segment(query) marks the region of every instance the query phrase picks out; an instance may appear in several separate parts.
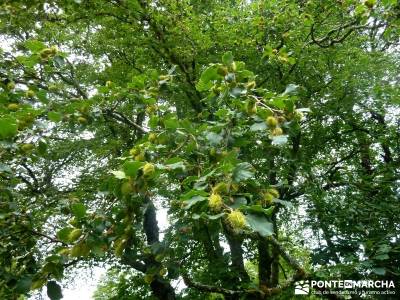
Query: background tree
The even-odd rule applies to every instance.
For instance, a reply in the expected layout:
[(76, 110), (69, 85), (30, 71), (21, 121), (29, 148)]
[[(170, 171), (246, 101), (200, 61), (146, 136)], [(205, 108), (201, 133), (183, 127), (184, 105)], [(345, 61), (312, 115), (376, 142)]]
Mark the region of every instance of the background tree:
[[(399, 109), (398, 63), (399, 7), (397, 1), (208, 1), (136, 0), (38, 1), (4, 1), (0, 18), (0, 35), (2, 42), (0, 76), (1, 197), (0, 208), (0, 295), (6, 299), (16, 299), (46, 285), (50, 299), (60, 299), (62, 290), (58, 284), (71, 268), (102, 262), (115, 266), (109, 278), (122, 278), (107, 298), (120, 296), (129, 284), (135, 288), (123, 295), (139, 298), (150, 293), (155, 299), (262, 299), (274, 296), (290, 299), (293, 282), (303, 278), (368, 278), (399, 280)], [(157, 220), (161, 209), (168, 210), (168, 228), (160, 232)], [(103, 298), (106, 283), (95, 294)], [(184, 288), (176, 288), (176, 280), (184, 281)]]

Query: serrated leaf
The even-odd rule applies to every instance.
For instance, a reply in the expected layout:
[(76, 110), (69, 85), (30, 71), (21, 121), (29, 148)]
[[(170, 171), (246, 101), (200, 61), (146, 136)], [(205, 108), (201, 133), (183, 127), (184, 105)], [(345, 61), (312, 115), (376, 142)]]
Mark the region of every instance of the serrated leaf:
[(273, 235), (273, 225), (272, 223), (268, 221), (264, 215), (249, 214), (245, 216), (245, 217), (248, 224), (253, 231), (257, 232), (262, 236), (264, 237)]
[(38, 55), (32, 55), (28, 57), (24, 56), (18, 56), (17, 59), (18, 62), (29, 68), (32, 68), (41, 61), (39, 59), (37, 56)]
[(224, 138), (220, 135), (214, 132), (208, 132), (206, 135), (207, 140), (211, 143), (210, 144), (215, 146), (218, 145), (222, 140)]
[(201, 92), (202, 91), (207, 91), (211, 89), (213, 85), (211, 81), (205, 82), (200, 80), (196, 85), (196, 89)]
[(61, 287), (54, 281), (49, 281), (47, 284), (47, 293), (48, 297), (52, 300), (58, 300), (63, 298)]
[(261, 122), (259, 123), (255, 123), (250, 127), (250, 131), (263, 131), (267, 129), (267, 124), (266, 126), (265, 122)]
[(24, 44), (27, 49), (34, 53), (36, 53), (46, 48), (46, 46), (43, 42), (36, 40), (29, 40), (24, 43)]
[(55, 56), (53, 59), (53, 63), (55, 67), (60, 68), (65, 65), (65, 62), (63, 57), (59, 56)]
[(234, 182), (239, 182), (253, 177), (254, 173), (253, 168), (251, 164), (247, 162), (242, 162), (244, 163), (240, 163), (234, 168), (232, 177)]

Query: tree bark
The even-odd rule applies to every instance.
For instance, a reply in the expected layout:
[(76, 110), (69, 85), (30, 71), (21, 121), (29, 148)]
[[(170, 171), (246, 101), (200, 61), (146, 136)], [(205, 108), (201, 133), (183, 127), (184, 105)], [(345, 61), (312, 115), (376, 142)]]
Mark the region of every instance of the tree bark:
[(225, 236), (227, 239), (230, 249), (231, 257), (232, 265), (231, 263), (232, 272), (239, 275), (235, 278), (238, 282), (240, 285), (240, 283), (249, 282), (250, 279), (244, 267), (243, 254), (242, 244), (243, 240), (241, 237), (231, 234), (226, 227), (224, 224), (224, 228)]
[[(156, 214), (156, 209), (154, 205), (149, 198), (146, 196), (147, 207), (144, 216), (143, 223), (143, 227), (147, 240), (148, 246), (159, 242), (159, 228), (157, 223)], [(172, 300), (176, 299), (175, 292), (173, 288), (169, 282), (161, 277), (157, 275), (153, 280), (150, 285), (152, 291), (154, 296), (161, 300)], [(150, 269), (151, 267), (159, 265), (159, 261), (158, 263), (152, 255), (146, 261), (146, 270)]]
[(259, 284), (260, 288), (264, 286), (265, 287), (270, 287), (271, 285), (272, 258), (270, 254), (270, 246), (267, 240), (263, 238), (258, 241), (258, 253), (259, 257), (258, 270), (258, 274)]

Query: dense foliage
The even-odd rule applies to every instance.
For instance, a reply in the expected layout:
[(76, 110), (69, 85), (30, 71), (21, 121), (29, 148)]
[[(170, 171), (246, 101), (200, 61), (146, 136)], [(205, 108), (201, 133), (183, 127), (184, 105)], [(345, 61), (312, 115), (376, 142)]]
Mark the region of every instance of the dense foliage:
[(75, 269), (100, 263), (112, 267), (95, 294), (95, 299), (264, 299), (271, 297), (291, 299), (294, 281), (307, 278), (334, 279), (389, 279), (400, 283), (400, 194), (399, 47), (400, 4), (395, 0), (256, 0), (252, 1), (194, 0), (53, 0), (15, 1), (3, 0), (0, 12), (0, 272), (0, 299), (20, 299), (47, 285), (47, 294), (52, 299), (62, 298), (60, 283)]

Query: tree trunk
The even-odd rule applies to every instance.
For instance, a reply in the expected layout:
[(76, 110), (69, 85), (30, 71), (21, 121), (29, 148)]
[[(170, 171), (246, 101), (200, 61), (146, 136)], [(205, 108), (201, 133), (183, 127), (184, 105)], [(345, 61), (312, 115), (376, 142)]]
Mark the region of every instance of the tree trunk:
[[(144, 231), (146, 235), (148, 246), (159, 242), (159, 228), (157, 223), (156, 214), (156, 209), (154, 205), (146, 195), (145, 199), (147, 203), (147, 207), (144, 214), (143, 225)], [(173, 288), (168, 281), (163, 279), (162, 277), (156, 276), (151, 283), (150, 286), (154, 296), (161, 300), (171, 300), (176, 299), (175, 292)], [(159, 265), (159, 261), (158, 263), (153, 256), (150, 256), (146, 262), (146, 269)]]

